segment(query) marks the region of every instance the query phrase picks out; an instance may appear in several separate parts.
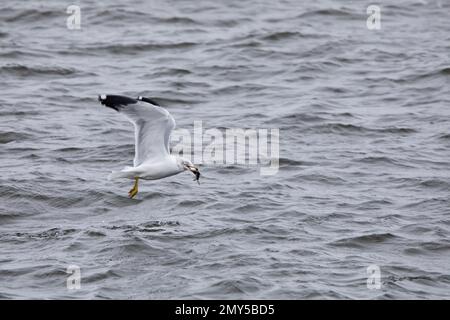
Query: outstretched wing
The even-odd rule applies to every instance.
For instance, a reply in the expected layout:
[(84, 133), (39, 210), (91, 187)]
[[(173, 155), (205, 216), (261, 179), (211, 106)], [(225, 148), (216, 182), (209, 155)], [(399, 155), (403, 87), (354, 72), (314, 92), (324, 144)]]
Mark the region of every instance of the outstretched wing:
[(110, 95), (101, 95), (98, 100), (104, 105), (113, 109), (126, 116), (135, 126), (135, 150), (134, 167), (138, 166), (145, 162), (150, 161), (156, 162), (163, 159), (169, 155), (169, 141), (171, 132), (175, 127), (175, 121), (168, 111), (162, 108), (149, 98), (141, 97), (137, 99), (129, 98), (124, 96)]

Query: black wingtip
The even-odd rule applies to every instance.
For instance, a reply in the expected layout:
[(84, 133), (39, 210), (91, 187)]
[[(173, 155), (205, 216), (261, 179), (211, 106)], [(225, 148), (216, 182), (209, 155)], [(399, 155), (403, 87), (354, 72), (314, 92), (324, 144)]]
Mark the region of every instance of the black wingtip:
[(149, 103), (159, 107), (162, 106), (158, 103), (153, 99), (152, 99), (145, 97), (139, 96), (137, 99), (137, 100)]
[(110, 103), (108, 103), (108, 95), (102, 94), (100, 95), (98, 95), (98, 100), (101, 104), (111, 108), (117, 111), (119, 111), (119, 109), (114, 105)]
[(98, 95), (98, 100), (101, 104), (105, 104), (105, 100), (107, 99), (107, 95), (101, 94), (103, 95)]
[(119, 107), (123, 107), (129, 104), (133, 104), (137, 103), (137, 100), (125, 96), (113, 95), (107, 95), (103, 94), (98, 96), (98, 100), (99, 100), (101, 104), (111, 108), (117, 111), (119, 111)]

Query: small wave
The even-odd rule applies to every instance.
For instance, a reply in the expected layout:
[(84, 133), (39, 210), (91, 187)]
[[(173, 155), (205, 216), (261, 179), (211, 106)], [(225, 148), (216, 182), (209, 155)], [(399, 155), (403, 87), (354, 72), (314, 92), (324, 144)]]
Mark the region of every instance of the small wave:
[(390, 128), (372, 129), (371, 130), (378, 132), (386, 133), (401, 134), (407, 134), (416, 133), (418, 132), (416, 129), (403, 127), (388, 127)]
[[(329, 55), (330, 52), (343, 53), (345, 50), (346, 46), (352, 46), (356, 41), (349, 39), (351, 40), (339, 41), (328, 41), (324, 43), (318, 45), (304, 52), (302, 55), (305, 58), (310, 58), (314, 57), (316, 59), (320, 57)], [(303, 71), (315, 71), (329, 72), (334, 69), (342, 67), (342, 63), (338, 62), (333, 55), (332, 59), (327, 59), (323, 61), (312, 61), (307, 64), (302, 65), (296, 70)]]
[(192, 18), (186, 17), (174, 16), (176, 17), (169, 17), (165, 18), (157, 17), (153, 19), (155, 19), (159, 22), (169, 24), (173, 24), (192, 25), (199, 25), (200, 23)]
[(167, 226), (168, 227), (175, 227), (180, 225), (181, 224), (177, 221), (150, 221), (136, 225), (117, 225), (109, 226), (105, 227), (105, 229), (114, 230), (121, 230), (126, 233), (135, 232), (141, 232), (148, 233), (146, 232), (165, 231)]
[[(432, 275), (428, 274), (426, 275), (408, 276), (390, 275), (385, 277), (381, 284), (385, 287), (391, 287), (395, 284), (396, 286), (400, 282), (413, 282), (419, 284), (431, 286), (435, 286), (437, 284), (448, 283), (450, 279), (449, 275)], [(429, 294), (424, 291), (417, 291), (415, 294), (415, 299), (422, 295), (424, 299), (429, 298)], [(393, 296), (387, 296), (386, 299), (392, 300), (396, 297)]]
[(358, 208), (362, 210), (367, 210), (382, 209), (387, 208), (385, 207), (391, 205), (394, 203), (388, 200), (372, 200), (370, 201), (366, 201), (358, 205)]
[(329, 244), (334, 246), (353, 247), (360, 247), (373, 244), (378, 244), (391, 241), (395, 239), (400, 238), (390, 233), (374, 233), (372, 234), (358, 236), (340, 239), (335, 241)]
[(156, 72), (152, 73), (152, 76), (158, 76), (156, 77), (165, 76), (175, 76), (188, 75), (192, 73), (190, 70), (179, 68), (166, 68), (155, 71)]
[(30, 138), (30, 135), (24, 133), (12, 132), (0, 132), (0, 144), (4, 144), (15, 141), (20, 141), (25, 140)]
[(57, 10), (44, 10), (28, 9), (19, 12), (3, 19), (6, 22), (33, 22), (40, 21), (42, 24), (42, 20), (58, 17), (61, 17), (61, 11)]
[(94, 274), (83, 275), (83, 283), (91, 283), (99, 281), (106, 280), (110, 281), (113, 279), (122, 277), (119, 274), (114, 271), (109, 269), (105, 271), (93, 273)]
[[(0, 111), (0, 116), (14, 116), (18, 117), (31, 116), (35, 116), (40, 114), (39, 112), (35, 111), (13, 111), (7, 110), (9, 111)], [(0, 134), (1, 136), (1, 132)]]
[(116, 8), (113, 6), (109, 6), (108, 9), (100, 10), (96, 10), (94, 14), (90, 19), (93, 23), (98, 23), (104, 25), (111, 23), (115, 24), (119, 23), (130, 22), (135, 22), (138, 20), (148, 20), (152, 18), (149, 14), (143, 11), (126, 9), (124, 7)]
[(64, 76), (76, 74), (77, 72), (75, 69), (71, 68), (56, 67), (40, 66), (31, 67), (18, 64), (10, 64), (0, 67), (0, 74), (7, 74), (17, 76), (26, 77), (30, 76), (51, 75), (55, 75)]
[(260, 205), (252, 203), (246, 203), (248, 204), (240, 205), (234, 208), (235, 211), (238, 212), (245, 214), (251, 213), (254, 212), (260, 212), (262, 211), (262, 207)]
[(99, 237), (105, 237), (106, 235), (105, 233), (98, 230), (87, 230), (83, 233), (86, 235), (90, 237), (98, 238)]
[(251, 277), (246, 279), (236, 280), (223, 280), (218, 282), (211, 285), (209, 290), (208, 290), (210, 294), (214, 294), (214, 292), (222, 294), (242, 294), (255, 292), (259, 290), (263, 285), (261, 281), (255, 278)]
[(123, 44), (115, 44), (105, 45), (93, 46), (86, 48), (90, 51), (104, 52), (112, 54), (122, 54), (127, 55), (139, 53), (144, 52), (165, 50), (178, 49), (187, 49), (193, 47), (197, 45), (197, 43), (191, 42), (175, 42), (173, 43), (145, 43)]
[(395, 83), (409, 83), (417, 81), (424, 80), (435, 77), (439, 76), (443, 76), (446, 77), (450, 76), (450, 67), (444, 67), (444, 68), (436, 70), (431, 70), (431, 71), (419, 74), (415, 74), (402, 77), (398, 79), (391, 80)]
[[(318, 122), (322, 122), (326, 120), (325, 118), (313, 114), (303, 113), (293, 113), (295, 114), (291, 114), (280, 117), (275, 119), (276, 122), (285, 123), (295, 123), (302, 122), (309, 123)], [(266, 122), (270, 123), (272, 123), (275, 121), (273, 120), (271, 120)]]
[(385, 164), (400, 165), (397, 161), (391, 158), (384, 156), (369, 156), (361, 158), (360, 158), (353, 160), (361, 163), (378, 164)]
[(350, 91), (348, 88), (344, 87), (326, 86), (322, 86), (317, 88), (320, 90), (322, 90), (326, 92), (330, 92), (334, 94), (342, 94), (349, 93)]
[(279, 32), (275, 32), (268, 35), (266, 35), (261, 38), (261, 40), (272, 41), (278, 41), (286, 39), (294, 38), (298, 38), (302, 37), (302, 34), (299, 32), (285, 31), (281, 31)]
[(165, 226), (169, 226), (171, 227), (178, 226), (180, 225), (179, 221), (173, 220), (175, 221), (171, 221), (169, 220), (167, 221), (151, 221), (139, 224), (139, 227), (145, 228), (149, 228)]
[(323, 133), (350, 134), (361, 133), (361, 134), (366, 133), (378, 133), (405, 134), (409, 134), (418, 132), (415, 129), (402, 127), (373, 128), (369, 128), (358, 125), (339, 123), (326, 123), (328, 124), (323, 124), (315, 126), (310, 127), (309, 130), (318, 131), (316, 132)]
[(212, 93), (216, 95), (221, 95), (232, 94), (230, 95), (245, 94), (256, 93), (258, 94), (263, 91), (269, 88), (265, 86), (260, 84), (245, 84), (243, 85), (229, 85), (221, 87), (217, 89), (212, 90)]
[(445, 67), (447, 68), (444, 68), (437, 72), (440, 74), (445, 75), (450, 75), (450, 67)]
[(47, 58), (51, 55), (40, 52), (28, 50), (29, 51), (19, 50), (12, 50), (8, 51), (0, 52), (0, 57), (7, 58), (14, 58), (19, 59), (23, 57), (42, 57)]
[(440, 243), (442, 242), (427, 242), (423, 243), (419, 246), (425, 251), (429, 251), (436, 252), (434, 251), (443, 252), (449, 252), (450, 250), (450, 243), (446, 242)]
[(329, 124), (320, 125), (311, 127), (312, 130), (317, 131), (321, 133), (339, 133), (343, 134), (369, 131), (368, 129), (361, 126), (354, 125), (350, 124), (336, 123), (327, 123)]
[(306, 181), (320, 183), (326, 185), (341, 185), (346, 183), (346, 180), (337, 176), (330, 176), (314, 173), (316, 174), (299, 174), (293, 177), (288, 179), (289, 180), (296, 181), (300, 180), (301, 181)]
[(249, 20), (247, 19), (213, 19), (211, 21), (214, 26), (219, 27), (232, 28), (237, 26), (240, 24), (244, 23)]
[(444, 207), (448, 212), (448, 208), (450, 207), (450, 201), (447, 197), (443, 197), (441, 198), (434, 198), (424, 199), (410, 203), (409, 203), (401, 207), (405, 209), (414, 208), (422, 208), (427, 210), (428, 211), (435, 209), (438, 210), (443, 210)]
[(280, 158), (279, 161), (279, 165), (282, 166), (298, 166), (305, 165), (305, 162), (288, 158)]
[(178, 203), (179, 208), (180, 207), (189, 207), (187, 208), (195, 207), (199, 207), (201, 205), (206, 204), (206, 202), (201, 200), (183, 200)]
[(426, 179), (428, 180), (421, 181), (419, 184), (420, 186), (428, 188), (433, 188), (446, 190), (450, 190), (450, 182), (439, 179)]
[(146, 258), (153, 257), (158, 258), (162, 256), (167, 256), (171, 253), (163, 249), (157, 247), (144, 239), (133, 234), (126, 239), (112, 244), (108, 242), (106, 244), (99, 252), (108, 254), (108, 256), (112, 254), (116, 256), (125, 257), (130, 257), (143, 256)]
[(10, 212), (0, 211), (0, 222), (6, 222), (11, 220), (15, 220), (16, 219), (24, 216), (23, 214), (19, 213), (14, 213)]
[[(64, 194), (60, 192), (55, 193), (39, 184), (19, 185), (7, 184), (9, 185), (0, 185), (0, 195), (6, 199), (11, 199), (15, 201), (30, 201), (35, 202), (36, 206), (40, 203), (50, 207), (59, 209), (68, 208), (72, 208), (79, 207), (77, 208), (87, 207), (98, 201), (110, 198), (115, 198), (115, 195), (110, 191), (105, 191), (103, 192), (90, 190), (86, 191), (87, 195), (78, 192), (68, 193)], [(66, 183), (66, 180), (53, 180), (53, 182)], [(43, 179), (49, 179), (47, 177)]]
[(344, 17), (356, 17), (360, 16), (354, 13), (341, 9), (320, 9), (316, 10), (312, 10), (307, 12), (305, 12), (297, 16), (297, 18), (305, 18), (321, 16), (325, 16)]
[(53, 151), (56, 151), (66, 153), (66, 152), (70, 153), (75, 152), (86, 152), (86, 149), (77, 147), (63, 147), (65, 148), (60, 148)]
[(440, 136), (439, 135), (439, 139), (446, 140), (450, 140), (450, 134), (444, 134)]
[(55, 239), (65, 237), (76, 233), (80, 230), (74, 229), (52, 228), (47, 230), (41, 232), (33, 233), (23, 232), (19, 232), (12, 234), (8, 235), (14, 238), (18, 238), (33, 239), (37, 240), (40, 239)]

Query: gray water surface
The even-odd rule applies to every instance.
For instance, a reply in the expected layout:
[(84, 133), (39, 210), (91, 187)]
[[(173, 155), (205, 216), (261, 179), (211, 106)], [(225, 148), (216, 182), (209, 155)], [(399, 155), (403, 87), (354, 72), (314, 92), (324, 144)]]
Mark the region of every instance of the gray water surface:
[[(378, 1), (382, 11), (381, 30), (368, 30), (366, 25), (368, 1), (261, 1), (81, 1), (81, 31), (66, 28), (68, 2), (51, 0), (41, 4), (35, 1), (1, 1), (0, 13), (0, 298), (81, 298), (170, 299), (191, 298), (350, 299), (450, 298), (450, 1)], [(202, 166), (202, 185), (197, 185), (187, 173), (158, 181), (142, 183), (137, 199), (127, 199), (131, 181), (110, 182), (106, 178), (110, 172), (131, 164), (134, 152), (133, 127), (112, 110), (100, 106), (96, 98), (99, 93), (152, 96), (171, 112), (180, 128), (192, 129), (194, 120), (202, 120), (205, 128), (280, 128), (280, 170), (275, 176), (261, 176), (257, 167), (236, 165)], [(81, 289), (66, 289), (68, 265), (81, 267)], [(381, 289), (367, 289), (367, 267), (377, 265), (381, 272)]]

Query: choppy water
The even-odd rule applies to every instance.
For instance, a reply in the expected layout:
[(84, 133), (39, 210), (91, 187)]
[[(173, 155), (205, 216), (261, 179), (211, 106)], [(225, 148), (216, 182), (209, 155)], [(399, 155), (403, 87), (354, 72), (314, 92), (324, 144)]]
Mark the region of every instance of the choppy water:
[[(353, 298), (450, 298), (450, 94), (450, 1), (378, 1), (382, 10), (382, 30), (370, 31), (366, 27), (368, 1), (265, 1), (155, 1), (81, 1), (81, 30), (66, 29), (66, 7), (72, 3), (61, 1), (1, 1), (0, 6), (0, 298)], [(191, 129), (194, 120), (202, 120), (205, 127), (280, 128), (280, 169), (277, 175), (263, 177), (256, 168), (242, 166), (202, 167), (202, 184), (198, 186), (187, 173), (164, 180), (143, 183), (137, 200), (126, 198), (131, 182), (107, 182), (109, 172), (130, 164), (134, 153), (132, 126), (112, 111), (100, 106), (96, 100), (98, 93), (153, 96), (174, 115), (179, 128)], [(81, 267), (81, 290), (69, 291), (66, 287), (66, 268), (71, 264)], [(368, 290), (366, 268), (374, 264), (381, 268), (381, 290)]]

